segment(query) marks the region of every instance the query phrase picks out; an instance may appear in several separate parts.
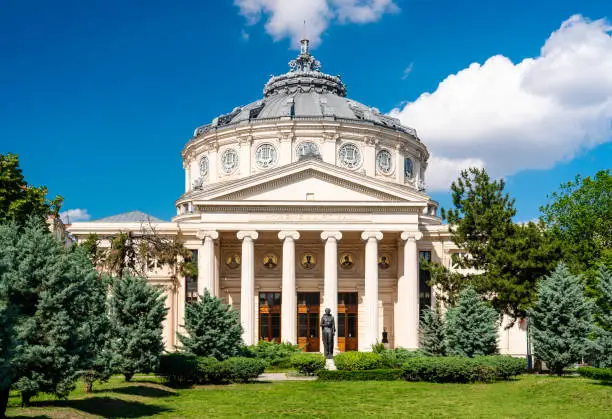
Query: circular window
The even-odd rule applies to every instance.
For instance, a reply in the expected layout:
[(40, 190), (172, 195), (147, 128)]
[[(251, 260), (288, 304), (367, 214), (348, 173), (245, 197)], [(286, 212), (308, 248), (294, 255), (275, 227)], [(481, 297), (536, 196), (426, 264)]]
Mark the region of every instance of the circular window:
[(270, 144), (262, 144), (257, 147), (255, 154), (255, 159), (257, 166), (263, 169), (269, 168), (275, 165), (277, 160), (277, 152), (275, 148)]
[(239, 157), (237, 152), (233, 149), (226, 149), (223, 153), (221, 157), (222, 168), (223, 172), (227, 174), (231, 173), (238, 167), (239, 161)]
[(404, 176), (409, 179), (411, 179), (413, 176), (413, 163), (411, 159), (409, 158), (405, 158), (404, 163)]
[(200, 159), (200, 174), (202, 178), (206, 177), (208, 173), (209, 169), (209, 164), (208, 157), (205, 156)]
[(377, 167), (381, 173), (385, 174), (389, 174), (393, 171), (392, 158), (391, 153), (387, 150), (380, 150), (377, 155)]
[(341, 164), (345, 167), (351, 169), (357, 168), (361, 163), (361, 154), (358, 147), (354, 144), (350, 143), (346, 143), (340, 147), (339, 154), (339, 159)]
[(296, 156), (298, 160), (305, 157), (319, 157), (320, 155), (318, 146), (314, 142), (308, 141), (300, 143), (296, 149)]

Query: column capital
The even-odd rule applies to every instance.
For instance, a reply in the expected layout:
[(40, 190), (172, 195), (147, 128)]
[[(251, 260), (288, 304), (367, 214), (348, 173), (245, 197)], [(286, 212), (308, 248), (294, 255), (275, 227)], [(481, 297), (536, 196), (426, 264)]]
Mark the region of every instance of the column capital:
[(376, 239), (378, 241), (382, 240), (383, 236), (383, 233), (379, 231), (363, 231), (361, 235), (362, 240)]
[(401, 239), (405, 241), (412, 240), (418, 241), (418, 240), (422, 239), (423, 235), (421, 232), (409, 231), (405, 231), (401, 233)]
[(240, 240), (242, 240), (248, 237), (249, 238), (253, 240), (257, 240), (259, 236), (258, 232), (256, 231), (238, 231), (237, 234), (237, 238)]
[(278, 234), (278, 238), (281, 240), (286, 240), (284, 239), (290, 238), (294, 240), (298, 240), (300, 237), (300, 233), (297, 231), (280, 231)]
[(328, 239), (332, 238), (338, 241), (342, 239), (342, 233), (338, 231), (323, 231), (321, 234), (321, 238), (323, 241), (327, 241)]
[(196, 234), (197, 238), (202, 240), (208, 237), (209, 237), (214, 240), (218, 239), (219, 235), (218, 231), (212, 230), (199, 230)]

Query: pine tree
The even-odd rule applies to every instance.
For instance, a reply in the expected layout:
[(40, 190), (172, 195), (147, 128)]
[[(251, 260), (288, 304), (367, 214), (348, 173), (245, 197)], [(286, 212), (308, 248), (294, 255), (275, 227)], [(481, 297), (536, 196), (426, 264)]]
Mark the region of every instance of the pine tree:
[(579, 276), (572, 275), (565, 264), (560, 263), (552, 274), (541, 280), (538, 289), (538, 300), (534, 308), (529, 311), (535, 356), (545, 362), (551, 371), (560, 375), (564, 368), (578, 361), (589, 352), (593, 345), (588, 336), (593, 331), (592, 314), (592, 303), (585, 297), (583, 284)]
[(467, 287), (460, 292), (457, 305), (449, 309), (446, 314), (446, 335), (449, 354), (472, 357), (479, 355), (490, 355), (495, 353), (497, 349), (497, 325), (498, 313), (479, 297), (477, 292), (472, 287)]
[[(9, 365), (3, 384), (4, 390), (8, 380), (11, 387), (21, 392), (22, 402), (27, 405), (31, 397), (40, 392), (49, 393), (65, 398), (74, 387), (74, 383), (83, 369), (95, 355), (92, 347), (89, 343), (92, 337), (90, 330), (90, 311), (92, 307), (88, 302), (92, 292), (92, 280), (97, 276), (91, 264), (83, 265), (83, 260), (87, 262), (85, 255), (65, 251), (50, 233), (42, 219), (31, 217), (23, 228), (11, 225), (2, 229), (0, 258), (3, 266), (1, 276), (2, 300), (0, 304), (4, 312), (9, 311), (17, 321), (8, 325), (13, 332), (13, 349), (5, 353), (3, 341), (3, 366)], [(3, 323), (12, 321), (10, 315)], [(17, 236), (17, 240), (9, 238)], [(75, 269), (78, 264), (81, 268)]]
[(597, 319), (596, 337), (597, 349), (598, 353), (597, 366), (604, 368), (612, 368), (612, 269), (602, 265), (599, 272), (598, 286), (600, 297), (597, 301), (597, 311), (596, 315)]
[(110, 319), (113, 336), (113, 350), (117, 356), (115, 363), (115, 369), (125, 376), (126, 381), (130, 380), (136, 372), (145, 373), (153, 372), (157, 369), (164, 346), (162, 334), (163, 330), (163, 323), (168, 310), (165, 306), (165, 297), (162, 290), (149, 284), (145, 278), (136, 277), (125, 273), (122, 278), (114, 278), (112, 285), (112, 294), (110, 300)]
[(421, 318), (419, 332), (421, 349), (427, 356), (442, 356), (446, 355), (446, 339), (445, 324), (440, 312), (440, 308), (438, 304), (433, 307), (427, 307), (424, 311)]
[(221, 360), (238, 354), (242, 343), (241, 335), (242, 331), (237, 312), (229, 305), (223, 303), (220, 299), (213, 296), (206, 290), (199, 300), (186, 306), (185, 315), (185, 327), (187, 335), (178, 335), (179, 339), (187, 351), (199, 356), (212, 357)]

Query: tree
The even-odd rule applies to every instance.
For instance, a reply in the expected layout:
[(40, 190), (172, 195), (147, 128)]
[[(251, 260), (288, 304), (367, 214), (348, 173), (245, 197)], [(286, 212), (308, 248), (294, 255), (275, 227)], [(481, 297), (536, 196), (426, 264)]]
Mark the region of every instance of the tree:
[(469, 285), (469, 278), (456, 271), (452, 271), (442, 265), (435, 262), (428, 262), (425, 258), (421, 258), (420, 267), (430, 273), (430, 279), (428, 283), (429, 286), (437, 288), (440, 291), (437, 294), (437, 300), (441, 302), (446, 306), (452, 306), (456, 305), (460, 291), (465, 287)]
[[(0, 347), (2, 375), (1, 383), (2, 405), (10, 388), (20, 391), (23, 403), (28, 404), (31, 397), (40, 392), (55, 394), (59, 397), (66, 397), (74, 387), (74, 382), (95, 356), (92, 344), (91, 313), (93, 306), (90, 300), (97, 275), (83, 254), (78, 252), (67, 252), (52, 236), (43, 220), (32, 216), (22, 227), (15, 223), (0, 226), (0, 305), (3, 327)], [(11, 331), (10, 339), (5, 338), (5, 331)]]
[(563, 259), (573, 273), (583, 273), (590, 291), (596, 294), (597, 290), (595, 283), (601, 263), (612, 263), (612, 176), (609, 170), (601, 170), (593, 178), (577, 175), (574, 180), (561, 185), (559, 190), (548, 197), (550, 202), (540, 208), (542, 220), (559, 242), (563, 250)]
[(198, 356), (213, 357), (219, 360), (238, 355), (242, 344), (242, 328), (240, 324), (238, 313), (229, 305), (223, 303), (219, 298), (215, 297), (206, 290), (199, 300), (186, 306), (185, 313), (185, 328), (187, 335), (177, 335), (185, 350)]
[(525, 318), (527, 310), (535, 304), (537, 280), (552, 270), (559, 259), (560, 255), (557, 243), (542, 227), (531, 222), (523, 225), (516, 225), (512, 220), (516, 213), (514, 206), (514, 199), (504, 192), (505, 184), (503, 180), (491, 180), (484, 169), (472, 168), (461, 172), (461, 176), (451, 185), (454, 209), (442, 212), (442, 216), (448, 220), (453, 241), (458, 247), (467, 252), (465, 256), (455, 256), (454, 261), (459, 267), (471, 269), (477, 272), (467, 275), (470, 283), (480, 294), (491, 296), (491, 303), (501, 313), (508, 315), (512, 319)]
[(599, 296), (597, 302), (596, 315), (597, 325), (595, 334), (596, 338), (598, 356), (597, 357), (597, 366), (604, 368), (612, 368), (612, 270), (604, 265), (600, 267), (598, 282)]
[(126, 274), (121, 278), (115, 278), (112, 282), (112, 291), (110, 299), (110, 320), (113, 338), (112, 348), (117, 357), (114, 368), (125, 376), (126, 381), (130, 381), (136, 372), (145, 373), (153, 372), (157, 369), (164, 346), (162, 335), (163, 329), (163, 323), (168, 310), (165, 306), (165, 297), (162, 289), (149, 285), (146, 279)]
[(46, 198), (47, 192), (47, 188), (43, 186), (35, 187), (28, 185), (19, 166), (19, 160), (17, 155), (9, 153), (5, 155), (0, 153), (0, 222), (13, 220), (20, 224), (24, 224), (30, 215), (37, 216), (45, 219), (48, 215), (53, 214), (57, 216), (63, 200), (60, 196), (56, 196), (52, 201)]
[(495, 353), (497, 348), (497, 324), (498, 315), (496, 310), (483, 301), (476, 291), (471, 287), (467, 287), (460, 292), (458, 304), (447, 311), (446, 316), (446, 335), (449, 354), (472, 357), (479, 355), (490, 355)]
[(538, 301), (534, 308), (529, 311), (535, 356), (544, 361), (552, 372), (560, 375), (564, 368), (579, 360), (590, 351), (593, 346), (588, 336), (593, 331), (592, 303), (585, 297), (583, 284), (579, 276), (572, 275), (567, 266), (561, 263), (557, 267), (554, 272), (540, 282), (538, 288)]
[(423, 312), (420, 322), (419, 334), (421, 350), (428, 356), (442, 356), (446, 355), (446, 334), (444, 321), (440, 312), (440, 308), (437, 303), (434, 307), (428, 306)]

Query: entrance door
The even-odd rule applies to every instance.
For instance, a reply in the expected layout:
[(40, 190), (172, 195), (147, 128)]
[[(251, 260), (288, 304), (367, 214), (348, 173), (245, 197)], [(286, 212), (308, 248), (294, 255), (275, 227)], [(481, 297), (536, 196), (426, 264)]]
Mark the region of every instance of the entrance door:
[(338, 336), (338, 349), (343, 352), (346, 351), (356, 351), (358, 347), (357, 322), (358, 318), (358, 310), (357, 301), (358, 295), (355, 291), (351, 293), (338, 293), (338, 326), (337, 330)]
[(277, 292), (259, 292), (259, 340), (274, 341), (280, 343), (281, 339), (281, 293)]
[(308, 352), (319, 352), (320, 348), (319, 337), (320, 332), (319, 327), (320, 297), (320, 293), (317, 292), (313, 293), (298, 293), (297, 297), (298, 299), (298, 344), (303, 351)]

